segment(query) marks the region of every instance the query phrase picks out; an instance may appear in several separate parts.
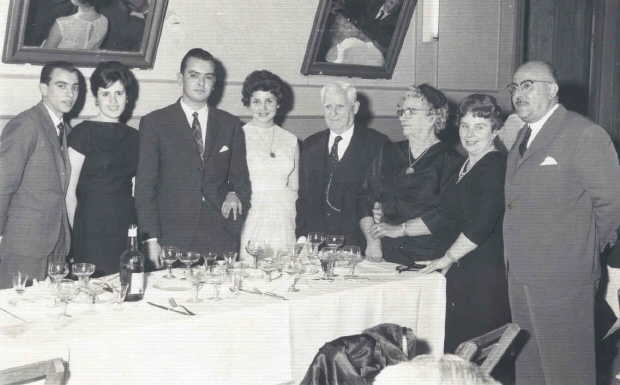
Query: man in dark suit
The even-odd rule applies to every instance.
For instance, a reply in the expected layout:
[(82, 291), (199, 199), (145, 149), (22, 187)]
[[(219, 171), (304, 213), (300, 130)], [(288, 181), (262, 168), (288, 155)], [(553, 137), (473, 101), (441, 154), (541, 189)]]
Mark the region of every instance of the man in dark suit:
[(250, 194), (250, 185), (247, 168), (244, 137), (240, 120), (231, 114), (207, 105), (207, 100), (216, 82), (215, 59), (211, 54), (201, 48), (194, 48), (187, 52), (182, 61), (178, 81), (183, 93), (181, 98), (174, 104), (145, 115), (140, 122), (140, 150), (136, 181), (136, 203), (139, 224), (148, 242), (149, 257), (157, 266), (162, 243), (202, 253), (238, 250), (240, 233), (244, 215), (249, 208)]
[(353, 120), (359, 108), (356, 89), (351, 85), (343, 82), (327, 84), (321, 90), (321, 97), (327, 129), (310, 136), (303, 141), (301, 148), (298, 198), (297, 203), (296, 232), (298, 237), (303, 236), (310, 232), (345, 235), (345, 244), (365, 246), (364, 240), (359, 227), (359, 222), (362, 211), (360, 206), (369, 204), (367, 199), (360, 193), (371, 163), (388, 140), (386, 136), (372, 129), (357, 126)]
[(41, 72), (39, 89), (43, 100), (35, 106), (19, 114), (6, 125), (0, 136), (0, 288), (11, 287), (11, 279), (18, 271), (32, 278), (42, 279), (46, 276), (48, 258), (64, 260), (70, 249), (70, 231), (65, 200), (70, 172), (67, 150), (67, 135), (70, 127), (64, 120), (64, 115), (73, 108), (79, 93), (79, 72), (72, 64), (65, 62), (53, 62), (45, 65)]
[(594, 297), (600, 271), (599, 252), (616, 241), (616, 230), (620, 222), (620, 169), (612, 142), (605, 130), (583, 117), (566, 109), (558, 103), (558, 85), (551, 66), (542, 62), (528, 62), (518, 68), (509, 87), (516, 112), (526, 124), (521, 130), (508, 156), (505, 189), (506, 206), (503, 227), (505, 255), (508, 271), (510, 302), (513, 320), (529, 333), (529, 338), (517, 358), (516, 367), (517, 385), (572, 385), (595, 384)]

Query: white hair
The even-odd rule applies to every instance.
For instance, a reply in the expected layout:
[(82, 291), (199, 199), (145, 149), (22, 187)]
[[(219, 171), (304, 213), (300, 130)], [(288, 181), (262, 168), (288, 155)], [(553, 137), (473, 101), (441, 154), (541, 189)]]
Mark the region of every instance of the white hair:
[(321, 101), (323, 103), (328, 92), (337, 92), (345, 95), (346, 99), (352, 104), (357, 101), (357, 91), (355, 87), (351, 84), (346, 82), (340, 81), (330, 83), (326, 84), (322, 87), (320, 91)]

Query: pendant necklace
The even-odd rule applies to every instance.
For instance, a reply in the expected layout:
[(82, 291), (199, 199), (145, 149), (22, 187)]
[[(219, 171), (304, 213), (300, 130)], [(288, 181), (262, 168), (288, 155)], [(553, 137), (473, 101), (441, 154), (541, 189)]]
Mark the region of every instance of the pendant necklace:
[[(276, 158), (276, 154), (273, 149), (274, 140), (275, 134), (275, 125), (272, 126), (272, 131), (271, 140), (269, 146), (269, 156), (272, 158)], [(266, 145), (266, 141), (264, 139), (262, 135), (259, 136), (261, 143), (262, 141), (263, 145)]]
[(412, 160), (412, 154), (410, 146), (408, 144), (408, 166), (405, 172), (406, 175), (413, 174), (415, 171), (414, 165), (419, 161), (432, 146), (432, 145), (428, 147), (414, 160)]

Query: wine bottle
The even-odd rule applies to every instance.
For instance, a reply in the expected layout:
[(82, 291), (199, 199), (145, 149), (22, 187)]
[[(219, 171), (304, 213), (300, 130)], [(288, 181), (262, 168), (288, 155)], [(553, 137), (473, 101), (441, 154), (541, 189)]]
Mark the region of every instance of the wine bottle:
[(139, 251), (137, 236), (137, 225), (131, 225), (128, 230), (128, 248), (120, 255), (120, 279), (122, 287), (127, 287), (125, 301), (140, 301), (143, 297), (145, 288), (144, 265), (144, 255)]

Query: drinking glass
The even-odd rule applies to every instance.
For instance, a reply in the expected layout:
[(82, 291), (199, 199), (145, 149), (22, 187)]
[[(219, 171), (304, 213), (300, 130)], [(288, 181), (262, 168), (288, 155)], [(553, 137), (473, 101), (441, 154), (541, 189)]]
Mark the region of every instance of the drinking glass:
[(95, 271), (97, 265), (90, 263), (74, 263), (72, 266), (72, 271), (74, 275), (78, 277), (80, 283), (83, 288), (88, 288), (88, 282), (89, 278)]
[(28, 275), (25, 275), (18, 271), (16, 275), (13, 276), (12, 280), (12, 284), (14, 289), (18, 296), (18, 298), (21, 298), (25, 292), (27, 280), (29, 279)]
[(319, 252), (319, 258), (324, 275), (319, 279), (326, 280), (333, 280), (333, 270), (335, 262), (336, 253), (336, 249), (332, 248), (327, 248)]
[(178, 258), (186, 267), (186, 272), (185, 276), (180, 279), (190, 279), (192, 274), (192, 270), (191, 266), (199, 260), (201, 256), (198, 252), (190, 251), (182, 251), (178, 254)]
[(212, 252), (208, 252), (204, 257), (205, 268), (211, 272), (213, 269), (213, 267), (217, 258), (217, 256), (216, 254)]
[(290, 283), (288, 289), (289, 292), (297, 292), (300, 290), (295, 287), (297, 282), (300, 278), (303, 271), (303, 266), (300, 261), (296, 258), (290, 258), (283, 267), (283, 271), (289, 276), (289, 281)]
[(74, 281), (69, 279), (61, 279), (57, 285), (57, 296), (59, 301), (64, 304), (63, 311), (59, 316), (62, 317), (71, 317), (67, 312), (68, 305), (69, 303), (77, 293), (78, 289)]
[(64, 262), (50, 262), (48, 265), (48, 275), (51, 279), (54, 284), (57, 284), (58, 281), (66, 277), (69, 273), (69, 265)]
[(317, 232), (310, 232), (308, 235), (307, 241), (311, 244), (312, 248), (312, 253), (315, 257), (318, 256), (319, 248), (319, 247), (325, 240), (325, 236), (323, 233)]
[(177, 261), (180, 251), (177, 247), (168, 245), (162, 248), (161, 258), (167, 269), (167, 274), (164, 275), (163, 278), (168, 279), (173, 279), (177, 277), (172, 273), (172, 265)]
[(264, 242), (256, 241), (249, 240), (245, 247), (247, 252), (254, 258), (254, 264), (256, 269), (258, 269), (259, 258), (263, 256), (265, 252), (266, 246)]
[(234, 262), (232, 272), (232, 283), (231, 290), (235, 295), (239, 294), (242, 286), (242, 282), (244, 273), (243, 268), (243, 264), (240, 262)]
[(206, 282), (214, 287), (215, 296), (208, 299), (217, 301), (221, 300), (220, 295), (220, 287), (223, 282), (224, 273), (223, 269), (219, 266), (215, 266), (210, 273), (206, 276)]
[(205, 282), (205, 277), (207, 272), (204, 268), (199, 268), (194, 270), (190, 277), (193, 290), (193, 294), (192, 298), (188, 299), (188, 302), (195, 303), (203, 302), (203, 300), (199, 298), (199, 292)]
[(354, 245), (348, 245), (343, 248), (343, 253), (346, 257), (348, 264), (351, 268), (350, 274), (343, 277), (348, 278), (358, 278), (359, 276), (355, 274), (355, 269), (358, 263), (360, 263), (363, 259), (361, 252), (361, 247)]

